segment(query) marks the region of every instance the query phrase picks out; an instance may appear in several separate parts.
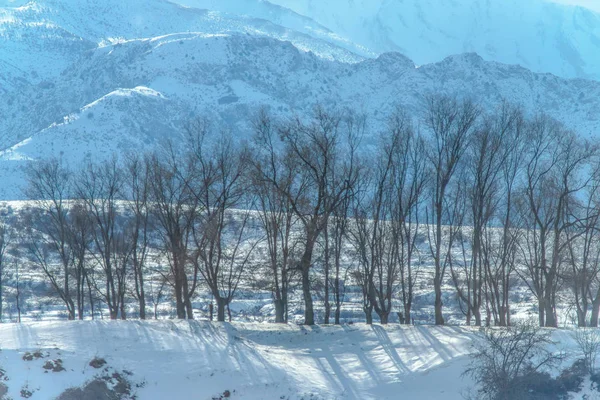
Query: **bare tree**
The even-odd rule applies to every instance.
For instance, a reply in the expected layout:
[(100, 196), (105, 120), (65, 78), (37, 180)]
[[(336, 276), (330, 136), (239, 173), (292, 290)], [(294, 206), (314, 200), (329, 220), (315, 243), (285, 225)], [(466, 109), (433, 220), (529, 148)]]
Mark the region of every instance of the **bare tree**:
[(150, 161), (137, 156), (130, 156), (127, 161), (126, 168), (125, 196), (131, 216), (126, 227), (126, 232), (130, 237), (132, 242), (131, 253), (131, 261), (134, 278), (134, 293), (139, 305), (139, 313), (140, 319), (146, 319), (145, 269), (150, 245), (150, 236), (152, 228), (150, 218), (150, 205), (149, 201), (150, 191), (149, 172), (148, 170)]
[(89, 163), (82, 171), (76, 183), (76, 188), (77, 197), (82, 201), (86, 208), (93, 226), (92, 236), (94, 245), (92, 254), (102, 269), (105, 284), (97, 288), (108, 308), (111, 319), (126, 318), (124, 310), (124, 299), (126, 288), (125, 275), (131, 248), (130, 238), (123, 233), (122, 225), (119, 220), (118, 204), (123, 186), (123, 177), (118, 160), (114, 157), (109, 160), (100, 164)]
[[(520, 114), (504, 103), (498, 113), (486, 116), (477, 130), (473, 133), (465, 159), (467, 179), (469, 183), (467, 187), (470, 215), (470, 254), (468, 258), (463, 255), (464, 265), (464, 280), (459, 280), (457, 276), (453, 276), (454, 285), (461, 283), (463, 287), (457, 287), (457, 292), (462, 303), (466, 305), (466, 322), (469, 326), (473, 315), (475, 319), (475, 325), (481, 326), (482, 322), (481, 306), (485, 303), (486, 307), (488, 325), (492, 315), (490, 304), (494, 293), (488, 291), (490, 278), (492, 273), (491, 268), (493, 245), (497, 242), (489, 226), (495, 216), (500, 202), (502, 186), (499, 178), (502, 173), (502, 166), (508, 162), (513, 146), (505, 145), (506, 139), (513, 130), (518, 121)], [(462, 246), (465, 255), (465, 243), (463, 239)]]
[(368, 324), (372, 322), (371, 312), (374, 308), (382, 324), (386, 324), (391, 310), (395, 286), (399, 273), (399, 268), (395, 243), (394, 231), (390, 222), (392, 210), (392, 192), (390, 182), (393, 166), (393, 151), (387, 146), (383, 146), (382, 152), (376, 156), (377, 163), (372, 174), (372, 185), (366, 188), (366, 194), (357, 198), (354, 214), (355, 218), (353, 229), (349, 231), (358, 256), (360, 269), (356, 276), (363, 291), (365, 311)]
[[(350, 267), (342, 268), (342, 262), (341, 258), (345, 251), (345, 240), (347, 236), (348, 222), (348, 218), (355, 192), (355, 188), (348, 186), (347, 192), (337, 206), (333, 210), (325, 226), (323, 234), (323, 295), (325, 312), (324, 315), (324, 324), (330, 324), (332, 304), (332, 297), (335, 308), (334, 313), (334, 320), (336, 324), (340, 323), (341, 308), (344, 298), (345, 288), (342, 284), (349, 273)], [(361, 135), (364, 128), (364, 118), (355, 116), (351, 111), (347, 111), (347, 115), (344, 117), (342, 122), (350, 136), (350, 140), (355, 140)], [(357, 144), (350, 144), (353, 146)]]
[[(252, 183), (257, 196), (259, 208), (259, 216), (266, 238), (271, 281), (270, 285), (275, 307), (275, 322), (280, 323), (288, 322), (288, 298), (291, 280), (293, 279), (294, 249), (295, 242), (292, 232), (296, 221), (290, 200), (286, 194), (290, 192), (292, 180), (291, 174), (293, 170), (283, 168), (278, 152), (275, 148), (276, 140), (276, 133), (271, 118), (263, 108), (253, 122), (255, 133), (254, 141), (255, 149), (251, 159), (253, 163)], [(275, 182), (283, 190), (278, 190), (271, 182)]]
[(501, 120), (507, 120), (509, 124), (504, 136), (503, 144), (506, 148), (506, 158), (500, 167), (501, 171), (502, 195), (499, 206), (498, 216), (501, 226), (501, 236), (499, 246), (494, 246), (494, 236), (491, 230), (488, 235), (486, 257), (489, 261), (487, 264), (489, 269), (487, 283), (491, 295), (492, 311), (495, 316), (496, 324), (502, 326), (510, 326), (509, 295), (513, 274), (517, 265), (518, 244), (520, 239), (521, 232), (518, 228), (519, 224), (514, 221), (516, 217), (514, 210), (515, 206), (514, 195), (517, 190), (517, 180), (523, 168), (523, 155), (525, 150), (524, 131), (526, 123), (521, 110), (503, 103), (501, 110)]
[(567, 254), (564, 259), (569, 266), (563, 274), (573, 293), (573, 304), (576, 309), (578, 327), (588, 326), (588, 311), (592, 311), (589, 325), (597, 327), (600, 285), (600, 242), (597, 234), (600, 227), (600, 189), (598, 161), (594, 160), (590, 166), (592, 178), (581, 195), (571, 202), (572, 217), (578, 221), (574, 229), (567, 230), (565, 234), (567, 238)]
[(460, 166), (460, 162), (466, 151), (480, 112), (477, 106), (470, 100), (459, 101), (455, 98), (430, 96), (426, 99), (425, 116), (425, 124), (431, 135), (431, 143), (428, 147), (428, 157), (434, 169), (432, 180), (431, 201), (431, 212), (429, 212), (429, 223), (435, 230), (432, 241), (430, 241), (431, 250), (434, 261), (435, 321), (436, 325), (444, 325), (442, 310), (442, 286), (445, 274), (444, 260), (445, 254), (442, 233), (442, 228), (445, 221), (448, 201), (447, 196), (447, 190), (455, 173)]
[(70, 244), (72, 249), (73, 263), (73, 272), (76, 283), (76, 297), (77, 313), (80, 320), (84, 318), (86, 289), (87, 287), (87, 292), (91, 317), (94, 318), (94, 300), (93, 289), (94, 285), (89, 273), (87, 262), (93, 242), (93, 223), (86, 207), (80, 200), (73, 202), (69, 214), (71, 223), (70, 236)]
[(71, 269), (73, 258), (69, 220), (69, 204), (68, 200), (72, 193), (72, 183), (70, 171), (63, 165), (59, 159), (52, 159), (33, 163), (27, 171), (28, 185), (26, 192), (29, 198), (34, 201), (34, 206), (26, 217), (25, 244), (29, 258), (43, 270), (57, 294), (66, 306), (69, 319), (75, 319), (75, 303), (72, 296)]
[(415, 270), (413, 262), (415, 257), (419, 255), (417, 244), (419, 232), (421, 208), (424, 201), (426, 184), (427, 185), (431, 175), (426, 156), (426, 147), (423, 137), (414, 131), (409, 121), (409, 117), (399, 108), (390, 120), (390, 129), (392, 140), (392, 171), (393, 205), (391, 219), (394, 241), (399, 264), (400, 280), (400, 295), (403, 306), (403, 317), (406, 324), (410, 324), (412, 319), (411, 315), (415, 284), (418, 277), (418, 270)]
[(0, 221), (0, 323), (3, 318), (3, 310), (4, 282), (5, 270), (7, 266), (8, 258), (8, 250), (10, 245), (12, 245), (15, 238), (15, 235), (13, 227), (3, 220), (4, 221)]
[(373, 306), (383, 324), (387, 323), (392, 306), (392, 300), (396, 293), (398, 281), (400, 283), (405, 321), (410, 321), (414, 285), (416, 277), (412, 265), (418, 231), (418, 209), (427, 178), (423, 142), (419, 136), (414, 133), (409, 117), (399, 109), (390, 119), (389, 131), (383, 136), (380, 147), (372, 163), (374, 167), (370, 184), (362, 189), (365, 193), (357, 198), (355, 210), (355, 224), (351, 232), (352, 242), (359, 256), (360, 272), (357, 276), (367, 298), (364, 303), (366, 313)]
[[(333, 279), (327, 279), (326, 282), (329, 281), (333, 297), (334, 311), (334, 324), (340, 324), (341, 308), (345, 298), (346, 282), (351, 268), (349, 264), (342, 266), (342, 257), (345, 253), (347, 249), (345, 245), (348, 234), (349, 220), (349, 215), (352, 199), (354, 196), (354, 187), (352, 191), (333, 213), (330, 223), (327, 230), (328, 239), (331, 238), (331, 245), (329, 248), (331, 252), (331, 257), (326, 257), (329, 263), (333, 257)], [(325, 323), (329, 323), (329, 313), (326, 309)], [(327, 294), (327, 300), (329, 300), (329, 294)]]
[[(302, 227), (304, 244), (299, 263), (305, 307), (305, 324), (311, 325), (315, 324), (311, 284), (311, 272), (315, 247), (328, 222), (329, 218), (337, 207), (351, 193), (350, 189), (357, 179), (356, 144), (364, 129), (364, 120), (351, 115), (343, 117), (335, 113), (328, 112), (317, 106), (312, 122), (306, 123), (299, 119), (292, 120), (280, 127), (281, 146), (283, 150), (281, 157), (274, 156), (268, 158), (279, 159), (283, 168), (291, 171), (289, 184), (285, 184), (265, 174), (261, 178), (269, 183), (288, 198), (293, 211)], [(348, 120), (360, 122), (348, 124)], [(266, 151), (277, 151), (275, 147)]]
[(553, 327), (557, 326), (556, 309), (556, 298), (566, 251), (570, 242), (580, 235), (566, 234), (579, 223), (573, 215), (573, 203), (576, 194), (586, 187), (590, 177), (583, 176), (581, 172), (596, 150), (589, 142), (578, 138), (571, 132), (565, 130), (560, 124), (545, 117), (539, 117), (532, 122), (527, 141), (526, 166), (526, 185), (521, 212), (524, 216), (523, 220), (528, 222), (526, 239), (522, 246), (528, 272), (526, 282), (538, 300), (540, 325)]
[(189, 250), (193, 237), (193, 231), (198, 209), (198, 202), (191, 189), (192, 171), (186, 163), (182, 163), (176, 151), (170, 146), (164, 156), (155, 155), (149, 160), (150, 198), (153, 206), (152, 211), (156, 220), (157, 230), (169, 262), (170, 269), (169, 280), (174, 290), (177, 314), (178, 319), (193, 319), (193, 312), (191, 299), (194, 294), (198, 279), (198, 274), (197, 270), (189, 258)]
[[(191, 156), (194, 174), (191, 184), (192, 192), (200, 206), (198, 221), (194, 226), (195, 249), (192, 258), (197, 270), (201, 273), (217, 304), (217, 321), (225, 321), (225, 310), (233, 299), (237, 290), (251, 254), (258, 241), (250, 233), (248, 226), (252, 204), (248, 192), (244, 174), (248, 166), (248, 154), (246, 150), (235, 145), (229, 137), (221, 136), (213, 146), (206, 145), (206, 129), (200, 129), (194, 137)], [(243, 210), (234, 211), (238, 207)]]

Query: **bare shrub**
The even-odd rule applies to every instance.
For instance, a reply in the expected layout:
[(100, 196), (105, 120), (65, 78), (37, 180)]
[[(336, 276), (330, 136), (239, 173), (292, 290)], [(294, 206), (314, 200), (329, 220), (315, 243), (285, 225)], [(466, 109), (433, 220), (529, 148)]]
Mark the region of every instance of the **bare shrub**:
[[(549, 390), (554, 386), (552, 378), (544, 370), (554, 366), (564, 357), (551, 351), (547, 348), (555, 343), (550, 338), (551, 333), (540, 329), (534, 322), (527, 322), (509, 328), (497, 329), (489, 328), (485, 330), (483, 341), (477, 345), (477, 350), (472, 356), (471, 362), (464, 374), (472, 377), (478, 386), (478, 399), (525, 399), (536, 398), (535, 392), (543, 398), (553, 398), (551, 393), (539, 393), (540, 389)], [(549, 394), (551, 397), (542, 397)]]
[(580, 328), (575, 331), (575, 339), (584, 357), (585, 365), (588, 372), (592, 374), (595, 372), (595, 362), (597, 357), (600, 352), (600, 333), (597, 328)]

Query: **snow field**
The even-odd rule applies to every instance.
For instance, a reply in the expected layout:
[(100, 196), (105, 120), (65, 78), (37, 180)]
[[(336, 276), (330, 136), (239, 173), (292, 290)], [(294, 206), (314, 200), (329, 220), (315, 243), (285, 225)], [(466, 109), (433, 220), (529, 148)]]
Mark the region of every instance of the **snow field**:
[[(105, 358), (110, 373), (125, 371), (132, 385), (132, 390), (141, 400), (178, 399), (210, 399), (229, 390), (233, 399), (396, 399), (401, 392), (407, 399), (428, 398), (461, 399), (461, 392), (471, 384), (460, 377), (475, 337), (474, 330), (456, 327), (410, 327), (355, 324), (351, 325), (306, 327), (302, 326), (250, 323), (212, 323), (205, 321), (87, 321), (65, 322), (55, 321), (0, 325), (0, 366), (5, 372), (8, 395), (20, 399), (20, 392), (25, 386), (33, 392), (32, 399), (52, 399), (69, 387), (82, 385), (94, 377), (105, 374), (104, 369), (93, 369), (88, 363), (96, 357)], [(43, 365), (47, 360), (61, 358), (65, 372), (45, 372)], [(43, 358), (24, 362), (23, 354), (38, 351), (44, 354)]]

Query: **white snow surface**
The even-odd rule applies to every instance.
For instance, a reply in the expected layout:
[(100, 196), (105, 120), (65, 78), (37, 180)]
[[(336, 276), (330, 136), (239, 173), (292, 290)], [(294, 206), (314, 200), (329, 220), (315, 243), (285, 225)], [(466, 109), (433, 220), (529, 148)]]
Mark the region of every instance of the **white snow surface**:
[[(465, 394), (474, 394), (474, 383), (463, 373), (469, 363), (469, 357), (481, 337), (478, 329), (452, 326), (438, 327), (430, 326), (370, 325), (360, 324), (313, 327), (267, 323), (220, 323), (173, 320), (123, 321), (90, 320), (14, 323), (0, 324), (0, 365), (10, 398), (20, 398), (20, 389), (25, 388), (33, 392), (32, 399), (53, 399), (68, 388), (82, 386), (94, 378), (119, 373), (132, 382), (132, 393), (142, 400), (187, 399), (210, 400), (230, 391), (231, 399), (257, 400), (272, 399), (357, 400), (428, 399), (461, 400)], [(554, 346), (551, 350), (568, 356), (562, 367), (567, 367), (581, 355), (575, 342), (573, 331), (555, 329), (553, 333)], [(586, 380), (582, 392), (571, 395), (570, 399), (598, 398), (598, 391), (590, 389), (591, 383)], [(65, 372), (46, 372), (42, 367), (46, 361), (61, 359)], [(92, 368), (88, 363), (97, 356), (108, 363), (101, 369)], [(28, 361), (22, 359), (25, 354), (39, 351), (44, 357)]]
[[(111, 372), (131, 371), (130, 381), (143, 387), (133, 389), (140, 400), (191, 399), (207, 400), (228, 390), (232, 393), (231, 399), (342, 399), (346, 400), (397, 399), (399, 393), (406, 399), (461, 399), (461, 392), (472, 384), (460, 376), (468, 361), (467, 354), (471, 352), (476, 331), (455, 327), (406, 327), (357, 324), (353, 325), (308, 327), (291, 325), (248, 323), (211, 323), (207, 321), (163, 321), (114, 321), (38, 322), (0, 325), (0, 365), (9, 379), (4, 382), (9, 388), (8, 396), (19, 398), (21, 388), (26, 386), (34, 392), (32, 399), (52, 399), (69, 387), (80, 386), (103, 372), (87, 365), (95, 357), (104, 357)], [(66, 371), (45, 373), (42, 366), (46, 360), (60, 358)], [(21, 359), (25, 353), (39, 350), (44, 354), (45, 358), (28, 361)]]

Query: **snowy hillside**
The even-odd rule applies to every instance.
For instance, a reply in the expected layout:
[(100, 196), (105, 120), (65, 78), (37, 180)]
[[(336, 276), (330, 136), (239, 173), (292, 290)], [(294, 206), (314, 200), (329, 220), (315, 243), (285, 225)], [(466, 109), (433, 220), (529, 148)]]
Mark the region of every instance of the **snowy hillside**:
[(510, 0), (500, 1), (478, 0), (445, 1), (435, 0), (411, 0), (397, 1), (375, 0), (270, 0), (270, 2), (286, 7), (300, 14), (311, 18), (339, 35), (376, 52), (399, 51), (411, 58), (418, 64), (426, 64), (438, 61), (446, 56), (467, 52), (476, 52), (485, 59), (510, 64), (517, 64), (537, 72), (549, 72), (563, 77), (600, 78), (600, 14), (585, 8), (558, 4), (550, 0)]
[(124, 2), (115, 0), (102, 1), (90, 0), (79, 1), (71, 0), (35, 0), (18, 7), (9, 1), (4, 8), (0, 1), (0, 60), (27, 74), (31, 82), (38, 83), (59, 75), (63, 69), (86, 52), (102, 45), (134, 39), (149, 38), (177, 32), (229, 33), (234, 32), (249, 34), (257, 33), (265, 36), (288, 40), (297, 45), (329, 58), (355, 61), (361, 58), (326, 42), (282, 27), (269, 22), (238, 15), (230, 15), (204, 9), (185, 8), (164, 0), (141, 1), (137, 0)]

